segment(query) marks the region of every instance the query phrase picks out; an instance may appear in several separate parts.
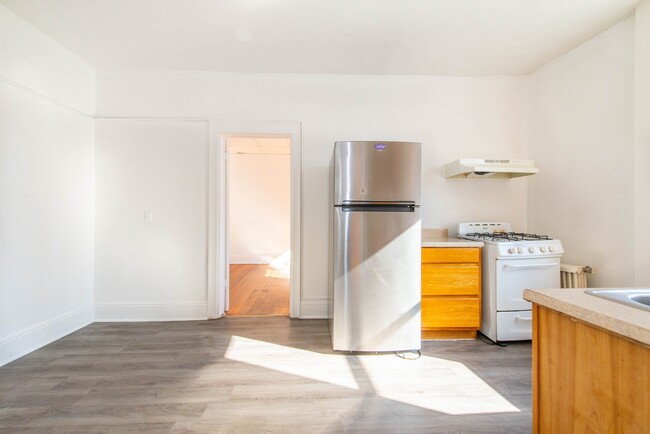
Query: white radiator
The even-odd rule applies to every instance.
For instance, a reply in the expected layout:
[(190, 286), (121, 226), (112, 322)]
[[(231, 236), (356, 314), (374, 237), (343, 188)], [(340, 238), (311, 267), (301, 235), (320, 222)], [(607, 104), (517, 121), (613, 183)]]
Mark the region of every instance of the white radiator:
[(596, 270), (592, 267), (567, 264), (561, 264), (561, 288), (587, 288), (587, 274), (595, 274)]

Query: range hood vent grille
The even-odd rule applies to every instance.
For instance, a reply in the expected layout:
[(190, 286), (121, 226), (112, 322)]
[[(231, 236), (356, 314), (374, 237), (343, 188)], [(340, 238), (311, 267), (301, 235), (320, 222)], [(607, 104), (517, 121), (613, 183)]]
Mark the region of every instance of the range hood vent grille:
[(496, 159), (460, 159), (445, 165), (445, 173), (447, 178), (511, 178), (531, 175), (539, 173), (539, 169), (534, 166), (534, 160)]

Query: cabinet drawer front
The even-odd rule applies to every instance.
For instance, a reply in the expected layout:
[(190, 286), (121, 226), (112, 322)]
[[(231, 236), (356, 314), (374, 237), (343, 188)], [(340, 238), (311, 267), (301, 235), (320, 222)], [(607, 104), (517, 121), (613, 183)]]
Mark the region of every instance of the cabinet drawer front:
[(424, 264), (422, 267), (422, 295), (479, 295), (480, 289), (480, 269), (478, 265), (465, 265), (445, 266)]
[(480, 259), (480, 248), (422, 248), (422, 263), (479, 263)]
[(422, 310), (421, 315), (423, 328), (480, 328), (480, 303), (478, 297), (422, 297)]

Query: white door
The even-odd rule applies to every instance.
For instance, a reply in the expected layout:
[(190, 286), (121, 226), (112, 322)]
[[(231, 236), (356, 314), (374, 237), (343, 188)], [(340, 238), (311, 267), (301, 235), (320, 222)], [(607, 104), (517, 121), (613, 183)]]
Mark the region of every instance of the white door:
[(496, 287), (497, 311), (509, 311), (528, 310), (532, 309), (532, 304), (523, 298), (523, 290), (531, 289), (560, 288), (560, 257), (548, 258), (506, 259), (497, 259)]

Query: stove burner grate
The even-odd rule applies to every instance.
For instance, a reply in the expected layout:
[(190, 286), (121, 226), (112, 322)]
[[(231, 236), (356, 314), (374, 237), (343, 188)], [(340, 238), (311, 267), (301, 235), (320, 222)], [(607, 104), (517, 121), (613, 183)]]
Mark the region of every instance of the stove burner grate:
[(519, 241), (523, 239), (514, 235), (503, 233), (497, 233), (499, 232), (492, 233), (486, 232), (480, 233), (469, 233), (465, 235), (467, 236), (484, 240), (497, 241)]
[(488, 232), (475, 232), (473, 233), (468, 233), (464, 236), (480, 239), (482, 240), (495, 241), (528, 241), (549, 240), (553, 239), (546, 235), (541, 235), (525, 233), (507, 232), (496, 232), (492, 233)]
[(509, 232), (508, 235), (519, 237), (520, 237), (524, 240), (552, 240), (549, 236), (545, 235), (532, 234), (528, 233), (523, 233)]

